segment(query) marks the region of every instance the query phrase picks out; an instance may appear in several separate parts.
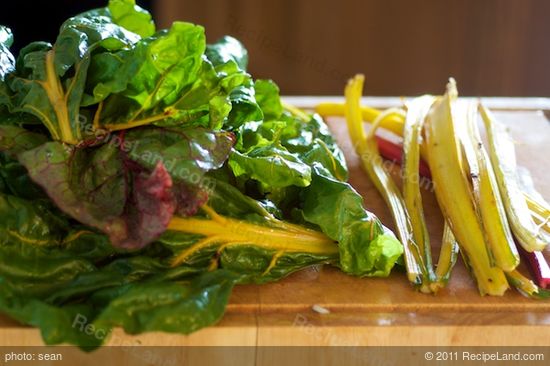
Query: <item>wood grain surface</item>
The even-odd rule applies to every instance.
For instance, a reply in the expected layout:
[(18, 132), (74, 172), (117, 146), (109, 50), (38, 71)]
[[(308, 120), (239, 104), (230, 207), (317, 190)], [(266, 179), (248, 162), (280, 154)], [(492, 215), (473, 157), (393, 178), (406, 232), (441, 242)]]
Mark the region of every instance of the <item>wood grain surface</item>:
[[(537, 301), (529, 299), (511, 289), (502, 297), (482, 297), (460, 261), (454, 270), (448, 287), (435, 296), (416, 293), (407, 282), (403, 273), (396, 271), (388, 278), (354, 278), (328, 267), (316, 267), (296, 273), (281, 281), (261, 286), (251, 285), (237, 287), (233, 294), (225, 317), (217, 326), (202, 330), (189, 336), (153, 333), (130, 337), (119, 330), (115, 332), (112, 342), (147, 345), (238, 345), (242, 346), (277, 345), (547, 345), (550, 334), (550, 301)], [(536, 186), (546, 199), (550, 198), (550, 125), (540, 111), (501, 111), (496, 113), (497, 117), (508, 126), (516, 142), (519, 163), (531, 171)], [(366, 207), (376, 213), (387, 226), (393, 226), (389, 211), (361, 168), (357, 157), (351, 148), (342, 118), (329, 118), (328, 122), (345, 153), (351, 174), (350, 183), (363, 195)], [(22, 326), (0, 316), (0, 345), (42, 345), (38, 330)], [(434, 247), (440, 243), (442, 220), (433, 194), (427, 191), (424, 196), (428, 224)], [(315, 304), (328, 310), (329, 314), (320, 314), (312, 309)]]

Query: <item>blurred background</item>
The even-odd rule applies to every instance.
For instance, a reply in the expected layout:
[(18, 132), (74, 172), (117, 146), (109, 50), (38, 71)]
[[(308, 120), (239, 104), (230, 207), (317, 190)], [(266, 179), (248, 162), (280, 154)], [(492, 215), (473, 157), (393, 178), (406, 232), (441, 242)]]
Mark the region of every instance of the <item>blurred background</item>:
[[(442, 92), (448, 76), (455, 76), (463, 95), (481, 96), (550, 96), (550, 0), (273, 0), (138, 0), (138, 4), (151, 10), (158, 26), (167, 27), (173, 20), (186, 20), (205, 26), (208, 40), (213, 41), (225, 34), (233, 35), (244, 43), (250, 54), (250, 71), (255, 77), (275, 79), (285, 95), (340, 95), (347, 78), (358, 72), (366, 74), (366, 95), (410, 95)], [(104, 6), (107, 0), (54, 0), (29, 2), (24, 6), (15, 1), (5, 2), (0, 18), (0, 23), (11, 26), (16, 36), (17, 47), (36, 39), (53, 40), (60, 23), (69, 16), (92, 7)]]

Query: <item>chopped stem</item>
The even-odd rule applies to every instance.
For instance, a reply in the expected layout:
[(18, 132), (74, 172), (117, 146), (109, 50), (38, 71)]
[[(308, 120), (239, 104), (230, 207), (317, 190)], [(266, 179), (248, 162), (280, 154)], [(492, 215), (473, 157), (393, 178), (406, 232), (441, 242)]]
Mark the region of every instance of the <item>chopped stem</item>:
[(522, 275), (519, 271), (515, 270), (506, 273), (507, 277), (511, 284), (515, 287), (521, 292), (533, 298), (538, 298), (538, 299), (550, 297), (550, 292), (544, 289), (539, 287), (526, 277)]
[(364, 79), (363, 75), (358, 75), (354, 78), (349, 80), (345, 90), (346, 100), (346, 119), (351, 140), (354, 147), (361, 160), (364, 167), (372, 181), (390, 209), (396, 225), (397, 234), (403, 246), (408, 278), (411, 283), (421, 287), (421, 291), (428, 290), (423, 280), (425, 271), (419, 249), (414, 240), (410, 219), (407, 214), (402, 195), (397, 186), (389, 174), (384, 168), (378, 149), (375, 137), (376, 129), (385, 116), (391, 114), (391, 110), (379, 115), (375, 120), (368, 136), (363, 129), (360, 101)]
[(425, 282), (433, 282), (437, 279), (433, 270), (430, 240), (423, 209), (422, 198), (420, 187), (419, 171), (420, 163), (420, 142), (423, 124), (433, 102), (435, 98), (431, 96), (423, 96), (412, 101), (408, 107), (405, 125), (403, 131), (404, 140), (403, 145), (403, 170), (404, 174), (403, 185), (403, 197), (406, 209), (410, 219), (415, 241), (423, 258)]
[(510, 226), (514, 235), (526, 251), (539, 251), (544, 249), (550, 242), (545, 236), (540, 233), (533, 219), (523, 192), (520, 186), (516, 172), (517, 168), (514, 143), (505, 126), (496, 120), (490, 111), (480, 104), (479, 109), (487, 131), (489, 151), (489, 156), (494, 168), (498, 185), (503, 201)]
[(484, 146), (477, 123), (477, 102), (471, 101), (457, 101), (453, 112), (457, 120), (456, 126), (465, 156), (464, 173), (471, 183), (475, 210), (486, 238), (485, 242), (492, 259), (497, 266), (505, 271), (512, 271), (519, 265), (520, 259), (510, 228), (492, 165)]
[(520, 252), (527, 261), (529, 265), (529, 268), (537, 283), (540, 287), (545, 288), (550, 288), (550, 267), (544, 256), (542, 252), (538, 251), (528, 252), (520, 246), (519, 248)]
[(485, 238), (472, 201), (469, 183), (464, 176), (460, 163), (460, 148), (456, 131), (456, 121), (453, 117), (452, 112), (457, 95), (456, 85), (453, 80), (449, 81), (446, 94), (435, 103), (431, 110), (425, 127), (425, 131), (429, 164), (431, 169), (436, 196), (443, 215), (449, 224), (460, 246), (460, 251), (466, 255), (478, 284), (481, 294), (501, 295), (507, 290), (508, 286), (504, 272), (500, 269), (491, 265), (489, 254), (485, 246)]
[(453, 268), (457, 261), (459, 250), (459, 246), (448, 224), (445, 221), (440, 253), (436, 270), (437, 282), (433, 284), (432, 289), (436, 292), (440, 288), (445, 287), (450, 277)]

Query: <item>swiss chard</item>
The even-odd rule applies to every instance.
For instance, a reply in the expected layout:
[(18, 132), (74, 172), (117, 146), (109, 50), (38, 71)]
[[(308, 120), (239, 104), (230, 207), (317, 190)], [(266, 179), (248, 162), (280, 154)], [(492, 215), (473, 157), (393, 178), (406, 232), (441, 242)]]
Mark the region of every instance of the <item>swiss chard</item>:
[[(133, 334), (148, 331), (189, 333), (220, 320), (234, 284), (272, 282), (311, 265), (330, 264), (356, 276), (386, 276), (402, 252), (400, 244), (375, 216), (365, 210), (360, 196), (346, 183), (347, 171), (343, 155), (321, 118), (283, 105), (275, 82), (254, 79), (247, 73), (248, 53), (239, 41), (227, 36), (207, 46), (203, 27), (177, 21), (167, 30), (156, 30), (149, 14), (130, 0), (110, 0), (108, 7), (88, 11), (64, 22), (55, 43), (33, 42), (21, 51), (15, 61), (10, 52), (11, 32), (0, 26), (0, 311), (24, 323), (39, 327), (46, 344), (71, 343), (89, 349), (101, 345), (114, 326)], [(85, 328), (92, 324), (101, 337), (87, 335)]]
[(102, 102), (98, 111), (94, 122), (97, 127), (104, 127), (111, 130), (121, 130), (148, 124), (171, 117), (178, 111), (172, 106), (179, 98), (182, 91), (192, 85), (197, 78), (206, 44), (203, 28), (189, 23), (175, 22), (168, 31), (161, 31), (150, 37), (141, 40), (128, 50), (122, 50), (116, 53), (107, 53), (98, 59), (99, 65), (95, 68), (100, 68), (106, 63), (115, 64), (108, 69), (110, 73), (105, 75), (103, 79), (95, 80), (94, 95), (97, 101)]

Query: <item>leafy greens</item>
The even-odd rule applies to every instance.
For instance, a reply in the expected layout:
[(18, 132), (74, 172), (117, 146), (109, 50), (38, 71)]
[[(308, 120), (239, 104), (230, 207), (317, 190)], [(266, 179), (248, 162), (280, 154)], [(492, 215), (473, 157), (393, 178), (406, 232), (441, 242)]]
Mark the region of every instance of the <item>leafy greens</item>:
[[(343, 156), (322, 119), (316, 115), (295, 115), (283, 108), (276, 83), (268, 80), (255, 80), (247, 73), (248, 53), (238, 40), (227, 36), (207, 46), (203, 27), (177, 21), (167, 30), (156, 30), (149, 14), (132, 0), (111, 0), (106, 8), (90, 10), (65, 21), (54, 43), (32, 42), (14, 58), (9, 49), (13, 39), (10, 30), (0, 26), (0, 311), (23, 323), (39, 327), (46, 344), (71, 343), (90, 350), (104, 343), (113, 326), (132, 334), (148, 331), (189, 333), (220, 320), (235, 284), (272, 282), (308, 266), (329, 263), (355, 276), (387, 276), (403, 251), (400, 244), (375, 216), (364, 209), (361, 198), (347, 182), (347, 169)], [(94, 336), (82, 331), (85, 325), (94, 325)]]

